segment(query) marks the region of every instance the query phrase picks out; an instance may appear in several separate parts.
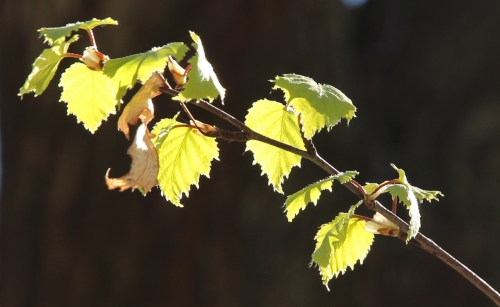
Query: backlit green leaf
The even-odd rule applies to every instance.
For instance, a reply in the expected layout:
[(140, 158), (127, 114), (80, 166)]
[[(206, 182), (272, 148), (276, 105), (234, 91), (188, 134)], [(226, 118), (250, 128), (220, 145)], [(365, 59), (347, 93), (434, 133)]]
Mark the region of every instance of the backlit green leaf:
[(45, 38), (45, 42), (47, 42), (51, 45), (58, 41), (64, 41), (67, 36), (70, 36), (73, 31), (78, 31), (79, 29), (88, 30), (92, 29), (97, 26), (106, 25), (118, 25), (118, 22), (108, 17), (108, 18), (101, 20), (95, 18), (89, 21), (83, 22), (70, 23), (62, 27), (42, 28), (37, 31)]
[(399, 201), (403, 203), (409, 211), (410, 219), (410, 227), (407, 238), (407, 242), (418, 234), (419, 229), (421, 225), (420, 220), (420, 215), (418, 203), (417, 199), (414, 194), (410, 185), (400, 184), (392, 184), (387, 186), (386, 191), (390, 193), (393, 199), (398, 196)]
[[(250, 128), (259, 133), (276, 140), (290, 145), (303, 150), (305, 149), (301, 136), (297, 119), (294, 113), (288, 109), (283, 104), (276, 102), (263, 99), (255, 102), (247, 114), (245, 124)], [(262, 173), (267, 175), (269, 179), (269, 183), (278, 193), (283, 193), (281, 185), (288, 176), (293, 166), (300, 166), (301, 157), (297, 155), (270, 145), (252, 140), (247, 142), (246, 150), (252, 151), (254, 156), (254, 164), (260, 164), (262, 169)]]
[(325, 127), (329, 130), (340, 121), (341, 118), (345, 118), (349, 122), (354, 116), (356, 109), (349, 98), (344, 95), (341, 91), (332, 86), (323, 84), (319, 84), (310, 78), (294, 74), (284, 74), (286, 75), (276, 77), (276, 79), (271, 81), (275, 83), (274, 89), (280, 89), (284, 92), (287, 103), (293, 107), (297, 114), (301, 114), (302, 129), (306, 138), (309, 139), (315, 134)]
[(167, 64), (169, 55), (180, 61), (184, 56), (188, 49), (189, 48), (182, 43), (171, 43), (159, 48), (153, 48), (152, 50), (142, 53), (128, 56), (121, 58), (111, 59), (105, 62), (103, 69), (104, 73), (110, 77), (112, 85), (115, 89), (116, 95), (116, 99), (119, 100), (125, 95), (126, 91), (134, 86), (138, 80), (145, 82), (151, 75), (155, 71), (163, 72)]
[(34, 92), (35, 97), (42, 94), (46, 88), (47, 88), (55, 73), (61, 60), (64, 58), (70, 44), (78, 39), (78, 35), (74, 35), (68, 42), (59, 42), (50, 48), (44, 49), (41, 55), (34, 61), (32, 71), (25, 82), (23, 86), (22, 86), (18, 95), (21, 96), (30, 92)]
[(429, 191), (418, 188), (414, 186), (409, 185), (408, 181), (405, 174), (404, 170), (398, 168), (393, 164), (390, 165), (398, 172), (399, 176), (399, 180), (402, 184), (407, 185), (411, 187), (413, 193), (418, 200), (419, 203), (422, 203), (424, 199), (425, 200), (429, 201), (434, 200), (434, 199), (438, 201), (439, 199), (437, 198), (439, 195), (444, 196), (440, 191)]
[(380, 184), (372, 183), (368, 183), (362, 187), (364, 188), (367, 194), (371, 194), (379, 185)]
[(414, 195), (416, 196), (420, 203), (422, 203), (424, 199), (425, 200), (429, 201), (429, 202), (433, 200), (439, 201), (438, 196), (445, 196), (439, 191), (430, 191), (421, 189), (414, 186), (412, 186)]
[(387, 192), (391, 193), (393, 199), (397, 196), (402, 203), (406, 206), (409, 211), (410, 218), (410, 231), (408, 232), (407, 241), (416, 236), (420, 227), (420, 220), (419, 203), (422, 203), (424, 199), (430, 201), (434, 199), (438, 200), (437, 195), (444, 195), (438, 191), (427, 191), (410, 185), (406, 177), (404, 170), (396, 167), (393, 163), (391, 166), (398, 172), (399, 176), (398, 180), (399, 184), (388, 185)]
[(59, 84), (63, 89), (60, 100), (68, 103), (68, 114), (74, 114), (78, 122), (82, 122), (87, 129), (93, 133), (97, 130), (103, 120), (107, 118), (109, 114), (114, 114), (116, 103), (115, 94), (110, 86), (110, 79), (100, 71), (92, 70), (82, 63), (74, 63), (61, 75), (61, 79)]
[(222, 102), (224, 100), (225, 90), (221, 85), (211, 65), (206, 58), (204, 49), (200, 37), (193, 32), (189, 32), (194, 42), (192, 45), (196, 49), (196, 53), (188, 62), (193, 66), (187, 75), (188, 81), (184, 86), (184, 90), (179, 93), (179, 95), (173, 98), (174, 100), (185, 101), (193, 99), (207, 99), (210, 103), (218, 96), (220, 96)]
[(285, 211), (289, 222), (291, 222), (295, 216), (299, 213), (300, 210), (304, 210), (306, 206), (310, 203), (316, 204), (320, 196), (322, 191), (326, 190), (331, 191), (332, 183), (334, 180), (338, 180), (342, 184), (353, 179), (359, 172), (353, 171), (347, 171), (347, 172), (326, 178), (308, 186), (305, 188), (287, 197), (285, 204)]
[(197, 133), (197, 130), (189, 127), (173, 127), (180, 124), (173, 119), (166, 118), (157, 123), (152, 132), (156, 137), (152, 140), (158, 150), (159, 162), (158, 184), (165, 198), (177, 206), (183, 206), (180, 202), (183, 194), (188, 196), (191, 184), (198, 187), (200, 175), (209, 176), (212, 160), (218, 160), (218, 149), (217, 144), (214, 138), (207, 137)]
[(349, 267), (353, 269), (358, 260), (361, 264), (366, 257), (374, 238), (373, 234), (365, 230), (365, 221), (352, 216), (355, 210), (363, 201), (359, 201), (356, 205), (352, 206), (348, 213), (341, 213), (330, 223), (322, 225), (315, 238), (316, 242), (316, 247), (312, 257), (312, 263), (318, 265), (323, 284), (328, 287), (328, 282), (333, 278), (344, 272)]

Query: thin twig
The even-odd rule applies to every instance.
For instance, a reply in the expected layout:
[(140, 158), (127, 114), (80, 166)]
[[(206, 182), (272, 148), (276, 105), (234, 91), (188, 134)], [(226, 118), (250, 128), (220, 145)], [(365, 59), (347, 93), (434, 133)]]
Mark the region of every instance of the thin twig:
[[(500, 294), (487, 283), (467, 267), (440, 247), (433, 241), (429, 239), (419, 232), (411, 241), (415, 241), (417, 246), (438, 258), (451, 267), (469, 281), (500, 307)], [(377, 201), (374, 201), (371, 205), (373, 210), (380, 213), (390, 221), (397, 225), (402, 231), (407, 232), (409, 229), (409, 225), (400, 218), (394, 214)], [(406, 236), (399, 237), (404, 241)]]

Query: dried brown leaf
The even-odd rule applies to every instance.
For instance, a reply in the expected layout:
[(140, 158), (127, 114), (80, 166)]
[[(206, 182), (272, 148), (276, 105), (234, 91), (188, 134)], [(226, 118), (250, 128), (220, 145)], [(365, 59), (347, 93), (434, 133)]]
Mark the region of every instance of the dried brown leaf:
[(155, 71), (132, 98), (123, 111), (118, 121), (118, 129), (124, 133), (127, 139), (130, 139), (129, 133), (129, 124), (135, 125), (139, 122), (139, 117), (144, 109), (149, 109), (151, 116), (150, 121), (154, 116), (154, 107), (151, 98), (155, 97), (161, 93), (160, 88), (167, 85), (163, 76), (159, 72)]
[(186, 83), (187, 79), (187, 74), (191, 68), (191, 64), (188, 65), (186, 69), (182, 68), (174, 58), (170, 56), (169, 55), (168, 68), (172, 75), (177, 85), (176, 89), (177, 88), (181, 87)]
[(113, 189), (120, 188), (120, 192), (130, 188), (133, 190), (141, 187), (145, 193), (149, 192), (153, 187), (157, 185), (157, 178), (159, 165), (157, 152), (151, 140), (151, 135), (147, 127), (147, 123), (150, 119), (152, 115), (148, 109), (146, 109), (138, 116), (144, 122), (138, 127), (134, 141), (127, 152), (132, 158), (131, 170), (125, 175), (119, 178), (109, 178), (109, 168), (106, 174), (105, 178), (109, 189)]

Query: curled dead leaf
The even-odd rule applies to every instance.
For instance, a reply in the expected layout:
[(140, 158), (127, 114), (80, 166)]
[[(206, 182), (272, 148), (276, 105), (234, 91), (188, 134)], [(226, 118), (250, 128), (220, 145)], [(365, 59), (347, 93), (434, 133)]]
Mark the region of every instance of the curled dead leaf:
[(145, 193), (149, 192), (153, 187), (157, 185), (157, 177), (159, 168), (158, 155), (156, 150), (151, 140), (151, 135), (147, 127), (147, 123), (151, 118), (152, 114), (148, 109), (144, 109), (139, 116), (143, 123), (138, 127), (134, 141), (127, 152), (132, 158), (132, 163), (129, 173), (119, 178), (109, 178), (109, 168), (105, 177), (108, 188), (113, 189), (120, 188), (120, 192), (130, 188), (133, 190), (141, 187)]
[(191, 64), (189, 64), (186, 68), (186, 69), (182, 68), (174, 58), (170, 56), (167, 58), (169, 59), (168, 64), (168, 68), (172, 75), (177, 85), (176, 89), (177, 88), (181, 87), (186, 83), (187, 79), (187, 74), (191, 68)]
[(124, 133), (127, 139), (130, 139), (129, 133), (129, 124), (134, 125), (138, 123), (140, 116), (144, 109), (149, 109), (151, 118), (148, 121), (154, 118), (154, 107), (151, 99), (157, 96), (161, 93), (160, 88), (163, 86), (168, 86), (163, 76), (159, 72), (155, 71), (132, 98), (123, 111), (118, 121), (118, 129)]

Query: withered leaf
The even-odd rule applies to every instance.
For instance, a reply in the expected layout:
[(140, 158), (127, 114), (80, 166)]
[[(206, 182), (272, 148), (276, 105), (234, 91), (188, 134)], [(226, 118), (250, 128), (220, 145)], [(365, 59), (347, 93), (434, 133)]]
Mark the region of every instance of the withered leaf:
[(187, 74), (191, 68), (191, 64), (189, 64), (186, 68), (186, 69), (182, 68), (175, 59), (171, 56), (169, 56), (168, 67), (168, 68), (172, 75), (177, 85), (176, 89), (177, 88), (182, 88), (182, 86), (186, 83), (187, 79)]
[(168, 86), (165, 81), (164, 77), (159, 72), (155, 71), (134, 96), (124, 109), (118, 121), (118, 129), (124, 133), (127, 139), (130, 139), (129, 133), (129, 124), (134, 125), (138, 123), (140, 116), (144, 109), (148, 109), (153, 119), (154, 107), (151, 98), (155, 97), (161, 93), (160, 87), (164, 86)]
[(153, 187), (157, 185), (157, 177), (159, 168), (158, 155), (156, 150), (151, 140), (151, 135), (147, 127), (147, 123), (151, 120), (152, 116), (150, 109), (144, 109), (138, 117), (143, 123), (138, 127), (135, 138), (132, 144), (129, 148), (127, 152), (132, 158), (131, 170), (125, 175), (119, 178), (109, 178), (109, 168), (105, 177), (108, 188), (113, 189), (120, 188), (120, 192), (130, 188), (133, 190), (139, 188), (143, 189), (144, 193), (148, 193)]

